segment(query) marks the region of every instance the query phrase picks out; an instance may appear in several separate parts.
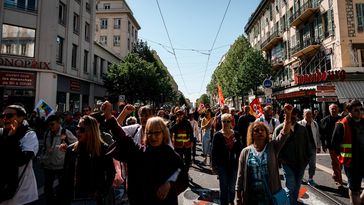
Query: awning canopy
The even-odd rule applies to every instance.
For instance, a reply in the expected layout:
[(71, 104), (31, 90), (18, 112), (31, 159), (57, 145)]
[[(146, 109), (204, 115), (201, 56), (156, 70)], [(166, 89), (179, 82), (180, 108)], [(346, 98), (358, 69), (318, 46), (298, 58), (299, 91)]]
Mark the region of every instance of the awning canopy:
[(334, 82), (334, 83), (336, 87), (336, 93), (340, 103), (348, 102), (351, 99), (356, 99), (362, 101), (364, 101), (364, 81), (346, 81), (342, 82)]

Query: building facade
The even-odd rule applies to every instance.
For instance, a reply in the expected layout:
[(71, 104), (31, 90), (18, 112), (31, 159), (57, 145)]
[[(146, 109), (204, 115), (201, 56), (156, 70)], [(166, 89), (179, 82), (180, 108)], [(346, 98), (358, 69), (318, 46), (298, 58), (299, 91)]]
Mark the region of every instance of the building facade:
[(33, 110), (36, 103), (42, 99), (55, 109), (59, 111), (79, 111), (83, 105), (88, 104), (92, 106), (96, 101), (107, 95), (106, 90), (102, 87), (103, 83), (101, 76), (106, 70), (108, 64), (120, 62), (120, 58), (98, 44), (94, 42), (95, 22), (96, 16), (95, 1), (89, 0), (61, 0), (57, 1), (39, 0), (3, 0), (0, 4), (0, 76), (0, 103), (2, 107), (8, 104), (18, 102), (23, 103), (28, 111)]
[(254, 48), (261, 50), (266, 58), (272, 65), (274, 82), (273, 91), (273, 99), (280, 103), (289, 102), (301, 106), (321, 109), (324, 111), (328, 103), (335, 102), (343, 103), (352, 98), (364, 100), (364, 54), (364, 0), (262, 0), (245, 27), (248, 40)]
[(96, 35), (95, 40), (101, 44), (109, 48), (118, 56), (122, 58), (126, 56), (132, 49), (133, 44), (138, 41), (138, 31), (141, 29), (137, 21), (134, 17), (132, 11), (129, 7), (125, 0), (98, 0), (96, 7)]

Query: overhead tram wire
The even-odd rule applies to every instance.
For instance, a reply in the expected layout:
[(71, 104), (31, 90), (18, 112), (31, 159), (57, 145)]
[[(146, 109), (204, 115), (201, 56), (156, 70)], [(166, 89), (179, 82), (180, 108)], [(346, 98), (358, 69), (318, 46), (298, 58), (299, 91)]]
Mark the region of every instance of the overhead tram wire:
[[(176, 50), (187, 51), (191, 51), (199, 53), (204, 55), (208, 55), (210, 50), (203, 49), (187, 48), (173, 48)], [(141, 37), (140, 38), (140, 39), (144, 39), (145, 41), (153, 43), (158, 45), (165, 49), (168, 52), (172, 54), (174, 53), (168, 49), (171, 49), (171, 47), (155, 41)], [(211, 50), (216, 50), (225, 47), (230, 46), (230, 44), (224, 44), (226, 45), (222, 45)]]
[(200, 93), (201, 93), (203, 86), (205, 80), (208, 67), (211, 55), (212, 50), (213, 50), (217, 39), (223, 24), (225, 18), (231, 2), (231, 0), (229, 0), (228, 4), (224, 13), (222, 20), (220, 24), (216, 35), (211, 48), (209, 51), (209, 53), (207, 61), (205, 70), (201, 84)]
[(183, 77), (180, 67), (177, 57), (176, 53), (171, 40), (166, 24), (160, 7), (158, 0), (156, 0), (157, 5), (161, 16), (164, 27), (166, 31), (167, 35), (171, 48), (172, 49), (175, 60), (180, 74), (181, 76), (182, 81), (186, 90), (189, 95), (190, 93)]

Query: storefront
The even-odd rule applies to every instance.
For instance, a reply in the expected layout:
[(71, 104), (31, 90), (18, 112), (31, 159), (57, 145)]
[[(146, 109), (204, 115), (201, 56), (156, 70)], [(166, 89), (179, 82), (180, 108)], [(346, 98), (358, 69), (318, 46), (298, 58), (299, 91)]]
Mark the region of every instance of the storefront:
[(76, 79), (61, 75), (58, 75), (57, 82), (57, 97), (56, 101), (57, 107), (57, 111), (63, 112), (66, 111), (76, 112), (81, 111), (83, 105), (88, 105), (89, 103), (90, 83)]
[(36, 72), (22, 72), (6, 70), (0, 70), (0, 104), (1, 108), (7, 105), (15, 103), (19, 103), (23, 104), (28, 111), (33, 110), (34, 108), (35, 98), (36, 76)]

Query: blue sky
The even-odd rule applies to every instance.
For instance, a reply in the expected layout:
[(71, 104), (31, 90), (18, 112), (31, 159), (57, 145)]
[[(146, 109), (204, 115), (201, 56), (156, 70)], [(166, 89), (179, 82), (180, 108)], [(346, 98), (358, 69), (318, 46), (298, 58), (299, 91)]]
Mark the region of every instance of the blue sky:
[(170, 44), (158, 7), (157, 0), (126, 0), (132, 10), (134, 15), (141, 27), (139, 34), (139, 38), (147, 42), (151, 49), (156, 50), (162, 60), (177, 83), (180, 91), (193, 102), (206, 92), (206, 86), (210, 81), (212, 73), (218, 64), (222, 56), (228, 51), (229, 47), (238, 37), (244, 33), (244, 28), (250, 16), (259, 4), (260, 0), (231, 0), (230, 4), (220, 31), (215, 43), (208, 63), (208, 55), (209, 51), (212, 47), (224, 14), (230, 0), (158, 0), (159, 5), (173, 46), (175, 49), (176, 59), (173, 53)]

